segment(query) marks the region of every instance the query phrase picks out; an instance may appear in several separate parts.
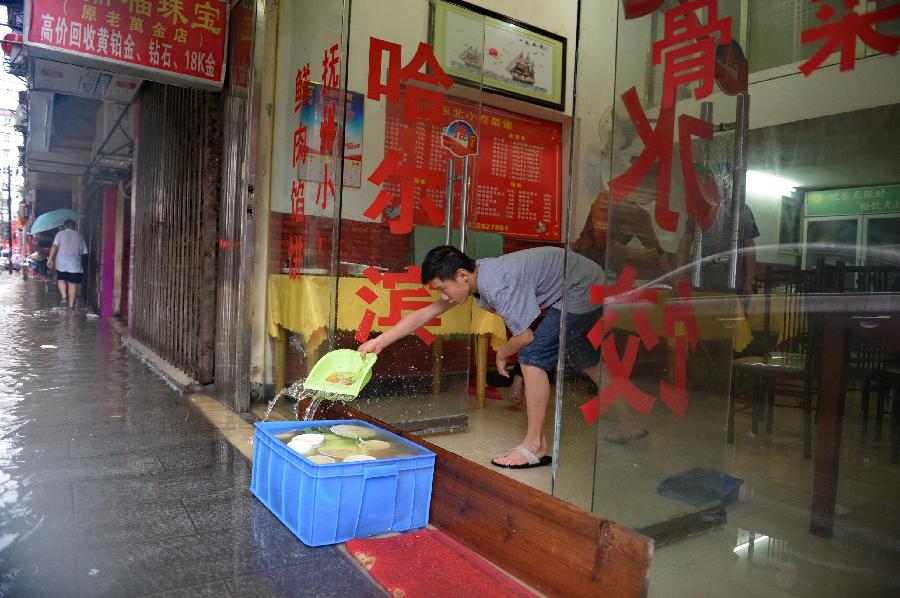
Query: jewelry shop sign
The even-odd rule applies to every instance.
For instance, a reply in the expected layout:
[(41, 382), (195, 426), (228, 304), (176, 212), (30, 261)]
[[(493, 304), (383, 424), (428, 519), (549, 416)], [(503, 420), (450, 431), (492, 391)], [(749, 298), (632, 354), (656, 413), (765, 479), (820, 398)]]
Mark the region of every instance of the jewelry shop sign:
[(228, 1), (220, 0), (30, 0), (26, 5), (25, 42), (31, 54), (74, 64), (117, 71), (160, 82), (209, 90), (221, 90), (224, 82), (229, 9)]

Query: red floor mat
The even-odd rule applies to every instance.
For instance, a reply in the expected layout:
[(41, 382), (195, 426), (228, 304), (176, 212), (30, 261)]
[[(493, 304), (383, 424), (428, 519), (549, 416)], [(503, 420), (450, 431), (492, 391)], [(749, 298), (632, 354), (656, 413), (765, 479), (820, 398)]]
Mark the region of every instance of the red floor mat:
[(353, 539), (346, 543), (349, 553), (360, 561), (369, 571), (373, 578), (385, 588), (393, 598), (436, 597), (457, 598), (461, 596), (501, 598), (506, 597), (532, 597), (536, 596), (453, 539), (440, 531), (430, 530), (420, 530), (396, 536), (374, 539)]
[[(504, 400), (504, 398), (498, 390), (495, 387), (485, 386), (485, 398), (493, 400)], [(469, 396), (477, 396), (477, 390), (475, 381), (474, 379), (469, 382), (468, 390), (467, 391)], [(451, 391), (457, 393), (463, 391), (463, 383), (461, 382), (452, 386)]]

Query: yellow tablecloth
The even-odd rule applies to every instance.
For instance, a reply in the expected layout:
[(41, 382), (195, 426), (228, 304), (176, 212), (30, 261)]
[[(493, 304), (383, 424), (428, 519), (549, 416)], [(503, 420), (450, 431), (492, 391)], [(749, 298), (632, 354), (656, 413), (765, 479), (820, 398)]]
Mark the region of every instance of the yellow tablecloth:
[[(292, 281), (286, 274), (271, 274), (268, 280), (268, 329), (271, 336), (279, 336), (279, 327), (302, 334), (306, 337), (309, 346), (314, 347), (324, 338), (324, 332), (330, 324), (331, 309), (335, 302), (333, 296), (333, 278), (319, 275), (304, 275)], [(337, 329), (357, 331), (367, 308), (377, 314), (371, 331), (382, 331), (388, 328), (378, 325), (379, 318), (390, 315), (389, 292), (380, 285), (372, 285), (365, 277), (339, 277), (338, 282), (337, 313)], [(443, 336), (454, 334), (490, 334), (491, 345), (495, 350), (506, 341), (506, 328), (501, 318), (474, 305), (471, 299), (466, 305), (457, 306), (442, 314), (440, 326), (426, 326), (432, 334)], [(356, 294), (361, 287), (367, 287), (376, 292), (377, 297), (371, 306)], [(396, 288), (405, 289), (421, 288), (413, 284), (399, 284)], [(431, 292), (433, 299), (438, 299), (438, 292)]]
[[(733, 347), (735, 351), (741, 351), (749, 345), (752, 339), (751, 323), (746, 316), (741, 302), (737, 297), (718, 294), (700, 293), (695, 292), (690, 302), (700, 331), (701, 340), (724, 340), (733, 339)], [(640, 304), (615, 305), (615, 307), (621, 318), (614, 324), (614, 328), (633, 332), (636, 331), (631, 315), (635, 310), (647, 308), (650, 322), (654, 330), (661, 339), (663, 335), (663, 312), (669, 302), (678, 302), (679, 298), (673, 297), (668, 290), (660, 290), (657, 304), (644, 307)], [(683, 324), (678, 324), (675, 334), (685, 334)]]
[[(777, 344), (781, 345), (792, 336), (806, 331), (806, 318), (803, 312), (802, 296), (796, 294), (787, 296), (782, 291), (771, 294), (769, 312), (770, 316), (769, 329), (771, 333), (778, 333)], [(765, 331), (766, 294), (756, 294), (750, 297), (747, 310), (747, 316), (750, 327), (755, 331)], [(786, 330), (786, 318), (790, 330)]]

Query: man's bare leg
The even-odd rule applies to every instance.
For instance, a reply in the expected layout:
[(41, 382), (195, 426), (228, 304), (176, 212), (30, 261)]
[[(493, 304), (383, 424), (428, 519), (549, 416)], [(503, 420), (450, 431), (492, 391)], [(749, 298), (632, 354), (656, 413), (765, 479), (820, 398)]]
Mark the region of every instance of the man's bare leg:
[[(524, 380), (527, 423), (527, 431), (521, 445), (539, 458), (548, 454), (548, 449), (546, 437), (544, 433), (544, 425), (550, 392), (549, 378), (546, 371), (536, 366), (522, 364), (521, 367)], [(518, 450), (512, 450), (494, 459), (497, 464), (504, 465), (517, 465), (527, 463), (527, 459)]]
[[(610, 406), (603, 417), (605, 421), (601, 422), (604, 427), (603, 435), (605, 440), (617, 443), (623, 443), (641, 438), (647, 435), (647, 429), (624, 401), (616, 400)], [(596, 364), (582, 371), (597, 385), (598, 390), (603, 388), (602, 378), (608, 378), (609, 375), (601, 360)]]
[(57, 282), (58, 289), (61, 295), (62, 303), (67, 303), (67, 282), (64, 280), (58, 279)]
[(517, 374), (513, 376), (513, 381), (511, 385), (509, 394), (511, 403), (515, 405), (520, 405), (523, 401), (524, 389), (523, 391), (524, 382), (523, 377)]
[(68, 294), (69, 308), (74, 309), (79, 288), (79, 284), (72, 283), (68, 283)]

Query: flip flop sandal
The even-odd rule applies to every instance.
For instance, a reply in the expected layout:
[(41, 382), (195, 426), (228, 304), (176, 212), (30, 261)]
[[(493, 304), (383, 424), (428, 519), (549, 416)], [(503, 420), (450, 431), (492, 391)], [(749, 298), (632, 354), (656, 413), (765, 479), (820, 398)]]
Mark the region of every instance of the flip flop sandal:
[(509, 451), (505, 456), (509, 455), (513, 451), (517, 450), (526, 458), (527, 462), (523, 464), (510, 465), (497, 463), (494, 459), (490, 463), (496, 467), (514, 469), (524, 469), (544, 466), (552, 464), (552, 457), (550, 456), (536, 457), (532, 452), (520, 445), (519, 445)]

